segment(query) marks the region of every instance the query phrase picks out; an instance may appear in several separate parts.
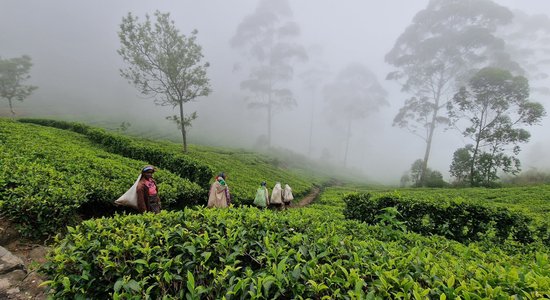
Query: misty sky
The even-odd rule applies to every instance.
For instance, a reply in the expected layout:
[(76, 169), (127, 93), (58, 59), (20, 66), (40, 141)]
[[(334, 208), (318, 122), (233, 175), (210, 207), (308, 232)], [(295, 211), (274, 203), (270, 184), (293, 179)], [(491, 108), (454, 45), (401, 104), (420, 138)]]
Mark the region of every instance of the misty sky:
[[(143, 98), (136, 89), (119, 76), (119, 69), (125, 65), (116, 51), (120, 46), (117, 32), (123, 16), (131, 12), (143, 21), (145, 13), (152, 15), (154, 11), (169, 12), (182, 33), (187, 34), (198, 28), (198, 43), (202, 45), (205, 58), (211, 65), (208, 72), (213, 90), (212, 94), (184, 107), (187, 112), (197, 111), (199, 116), (188, 135), (190, 142), (235, 146), (252, 147), (267, 128), (261, 111), (248, 110), (239, 83), (247, 74), (235, 72), (235, 63), (243, 59), (238, 51), (230, 47), (229, 42), (241, 20), (255, 9), (257, 1), (248, 0), (160, 1), (104, 1), (44, 0), (18, 1), (0, 0), (0, 57), (9, 58), (27, 54), (33, 58), (31, 83), (40, 87), (24, 104), (16, 103), (16, 111), (22, 114), (40, 112), (48, 116), (93, 120), (113, 119), (130, 122), (134, 128), (151, 127), (151, 131), (162, 136), (179, 137), (176, 127), (163, 118), (174, 113), (170, 107), (155, 107), (152, 100)], [(354, 122), (347, 165), (360, 169), (373, 180), (396, 183), (413, 161), (424, 156), (424, 141), (401, 129), (391, 126), (393, 118), (407, 96), (401, 93), (397, 84), (383, 79), (393, 68), (384, 62), (384, 57), (418, 11), (426, 7), (428, 0), (341, 0), (290, 0), (295, 19), (301, 29), (301, 42), (310, 53), (310, 60), (322, 61), (329, 69), (329, 81), (348, 63), (359, 62), (374, 72), (380, 83), (388, 92), (389, 106), (364, 120)], [(298, 106), (292, 110), (281, 110), (275, 114), (273, 125), (273, 145), (306, 154), (311, 108), (315, 114), (312, 158), (319, 158), (323, 151), (330, 154), (332, 163), (341, 163), (344, 154), (343, 131), (337, 124), (327, 124), (327, 112), (321, 95), (314, 97), (303, 91), (299, 80), (295, 79), (292, 84)], [(532, 132), (531, 142), (523, 147), (520, 157), (524, 170), (532, 168), (546, 169), (550, 167), (548, 130), (550, 122), (546, 116), (542, 126), (528, 129)], [(457, 131), (437, 131), (429, 166), (443, 173), (446, 180), (453, 152), (467, 142)], [(531, 14), (538, 13), (550, 14), (550, 0), (498, 0), (499, 4)], [(550, 99), (533, 98), (543, 104), (550, 111)], [(7, 102), (0, 102), (0, 113), (7, 115)], [(297, 65), (295, 74), (304, 71)]]

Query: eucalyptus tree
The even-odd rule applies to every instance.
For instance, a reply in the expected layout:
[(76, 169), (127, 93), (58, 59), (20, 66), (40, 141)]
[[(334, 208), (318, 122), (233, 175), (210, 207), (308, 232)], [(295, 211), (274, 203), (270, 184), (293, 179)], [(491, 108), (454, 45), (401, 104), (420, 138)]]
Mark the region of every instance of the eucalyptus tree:
[(345, 141), (344, 166), (346, 165), (352, 129), (352, 122), (357, 120), (364, 119), (368, 116), (376, 112), (383, 106), (388, 104), (386, 99), (387, 93), (379, 83), (375, 75), (366, 67), (359, 63), (351, 63), (342, 70), (337, 76), (335, 80), (324, 87), (324, 96), (331, 118), (336, 121), (345, 123), (346, 128)]
[(538, 14), (530, 15), (524, 12), (517, 10), (513, 10), (514, 15), (513, 22), (499, 29), (497, 33), (500, 37), (506, 41), (506, 51), (510, 54), (514, 61), (517, 61), (525, 71), (523, 75), (528, 78), (532, 92), (542, 95), (550, 95), (550, 85), (548, 69), (550, 68), (550, 16), (543, 14)]
[(426, 143), (423, 161), (421, 180), (425, 179), (429, 159), (436, 128), (448, 125), (449, 121), (443, 110), (461, 82), (465, 82), (471, 74), (472, 68), (485, 66), (495, 62), (512, 64), (504, 51), (504, 42), (493, 34), (498, 26), (510, 22), (513, 14), (506, 8), (487, 0), (431, 0), (426, 8), (415, 15), (411, 24), (397, 39), (394, 46), (385, 56), (386, 61), (397, 69), (389, 73), (386, 79), (395, 80), (401, 84), (402, 91), (412, 96), (406, 100), (394, 119), (393, 124), (409, 131), (420, 138)]
[(203, 62), (202, 47), (196, 42), (198, 32), (194, 29), (189, 37), (180, 33), (175, 24), (170, 18), (169, 13), (162, 13), (157, 10), (154, 15), (157, 21), (153, 24), (148, 14), (144, 22), (139, 22), (138, 18), (130, 13), (121, 21), (119, 34), (121, 46), (118, 52), (128, 67), (120, 70), (122, 77), (126, 79), (138, 89), (142, 94), (153, 98), (156, 105), (169, 106), (180, 109), (178, 114), (166, 118), (176, 123), (182, 134), (183, 146), (183, 151), (187, 153), (187, 133), (186, 128), (190, 127), (193, 120), (197, 118), (196, 112), (186, 115), (183, 108), (184, 103), (194, 100), (199, 97), (206, 96), (211, 92), (210, 81), (207, 75), (208, 62)]
[(33, 91), (38, 88), (35, 86), (22, 84), (24, 81), (30, 78), (29, 72), (32, 66), (31, 57), (24, 54), (23, 56), (9, 59), (4, 59), (0, 58), (0, 98), (6, 99), (9, 105), (10, 111), (13, 117), (15, 116), (14, 101), (22, 101), (32, 94)]
[(288, 109), (296, 105), (292, 90), (289, 87), (289, 83), (293, 77), (294, 68), (296, 62), (308, 60), (305, 49), (296, 41), (300, 34), (300, 28), (292, 19), (292, 11), (287, 0), (272, 1), (268, 0), (261, 0), (253, 13), (245, 17), (238, 26), (235, 34), (230, 41), (231, 47), (243, 49), (247, 59), (249, 69), (248, 78), (240, 82), (240, 87), (248, 93), (247, 99), (249, 108), (265, 110), (267, 114), (267, 145), (271, 146), (272, 119), (275, 112), (281, 109)]
[(472, 144), (460, 149), (455, 152), (450, 172), (456, 179), (467, 179), (470, 186), (489, 186), (498, 179), (497, 171), (514, 174), (520, 171), (520, 160), (516, 157), (520, 151), (519, 144), (528, 142), (531, 134), (523, 127), (537, 124), (546, 113), (541, 103), (529, 101), (529, 82), (524, 76), (513, 76), (509, 71), (496, 68), (483, 68), (469, 80), (467, 85), (459, 90), (448, 104), (448, 109), (452, 122), (459, 125), (464, 123), (463, 135), (471, 140)]

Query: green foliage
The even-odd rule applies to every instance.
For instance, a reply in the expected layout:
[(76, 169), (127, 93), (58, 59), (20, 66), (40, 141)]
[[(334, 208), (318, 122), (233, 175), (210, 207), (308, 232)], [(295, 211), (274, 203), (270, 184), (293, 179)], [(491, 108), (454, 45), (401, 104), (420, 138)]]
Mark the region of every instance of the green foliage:
[(168, 118), (176, 123), (182, 134), (184, 152), (187, 152), (186, 129), (197, 116), (196, 111), (187, 116), (183, 112), (183, 104), (202, 96), (207, 96), (211, 91), (209, 80), (206, 73), (209, 63), (200, 63), (203, 57), (202, 48), (196, 41), (197, 30), (192, 31), (191, 36), (187, 37), (179, 32), (174, 22), (170, 19), (169, 12), (165, 14), (155, 11), (156, 22), (151, 24), (150, 17), (146, 14), (146, 20), (142, 23), (130, 13), (123, 19), (118, 33), (122, 47), (117, 51), (128, 66), (121, 70), (121, 75), (132, 84), (143, 94), (154, 98), (159, 105), (168, 105), (179, 108), (179, 114)]
[(5, 59), (0, 58), (0, 98), (5, 98), (8, 102), (12, 115), (16, 115), (13, 106), (13, 100), (22, 101), (30, 95), (38, 87), (29, 85), (23, 85), (22, 82), (30, 78), (29, 72), (32, 65), (30, 56), (24, 55), (19, 58)]
[(213, 171), (205, 165), (196, 160), (185, 155), (172, 144), (156, 142), (134, 138), (92, 127), (79, 123), (54, 120), (40, 119), (19, 119), (18, 122), (30, 123), (59, 128), (74, 131), (85, 135), (92, 141), (104, 147), (109, 151), (133, 159), (142, 160), (161, 168), (167, 169), (181, 177), (186, 178), (206, 188), (208, 187), (209, 181), (212, 176)]
[(407, 229), (425, 235), (435, 234), (464, 243), (468, 243), (482, 240), (493, 241), (500, 244), (507, 240), (513, 240), (524, 244), (539, 241), (549, 246), (548, 233), (548, 223), (539, 219), (517, 211), (511, 211), (505, 208), (498, 208), (485, 204), (461, 201), (440, 199), (435, 200), (429, 199), (422, 199), (420, 194), (404, 196), (390, 193), (374, 197), (369, 193), (357, 193), (344, 196), (346, 207), (343, 212), (346, 218), (359, 220), (372, 224), (376, 224), (381, 215), (387, 214), (386, 208), (397, 208), (396, 220), (406, 223)]
[[(65, 238), (58, 241), (42, 271), (51, 278), (47, 283), (55, 299), (93, 298), (206, 299), (318, 299), (443, 298), (507, 298), (519, 295), (528, 298), (549, 296), (550, 266), (547, 254), (535, 252), (514, 256), (507, 255), (497, 249), (483, 251), (474, 245), (466, 246), (437, 237), (426, 238), (415, 234), (402, 232), (391, 237), (386, 234), (388, 229), (336, 218), (334, 213), (314, 206), (310, 208), (277, 212), (252, 208), (226, 209), (186, 209), (182, 212), (163, 212), (158, 215), (146, 214), (85, 221), (76, 228), (71, 228)], [(339, 191), (330, 191), (325, 203), (340, 203)]]
[[(97, 148), (81, 135), (56, 129), (27, 124), (23, 124), (0, 119), (0, 138), (2, 142), (2, 150), (0, 154), (0, 215), (14, 221), (25, 236), (40, 238), (60, 231), (67, 225), (74, 225), (83, 216), (112, 214), (116, 209), (113, 202), (133, 184), (145, 162), (129, 159), (109, 153)], [(205, 192), (199, 186), (162, 169), (155, 176), (158, 183), (163, 207), (168, 209), (197, 204), (205, 200)]]
[(411, 166), (410, 173), (410, 177), (407, 173), (401, 178), (402, 182), (402, 185), (406, 184), (409, 179), (415, 187), (444, 187), (448, 185), (443, 179), (442, 174), (438, 171), (436, 171), (426, 167), (424, 174), (422, 177), (424, 164), (422, 159), (417, 159)]
[(207, 186), (212, 173), (212, 170), (203, 164), (182, 154), (180, 150), (175, 147), (167, 147), (160, 143), (156, 143), (149, 141), (132, 138), (115, 133), (111, 133), (99, 128), (92, 128), (88, 130), (86, 135), (94, 142), (101, 145), (111, 152), (135, 159), (146, 161), (160, 168), (164, 168), (178, 175), (191, 181), (195, 182), (203, 187)]
[[(455, 214), (463, 216), (447, 225), (446, 231), (464, 239), (469, 230), (481, 232), (486, 229), (483, 214), (494, 211), (494, 207), (511, 207), (510, 211), (501, 210), (500, 220), (516, 224), (529, 223), (530, 217), (538, 222), (527, 227), (512, 227), (505, 249), (482, 238), (479, 243), (464, 245), (440, 236), (422, 236), (409, 229), (409, 223), (401, 218), (429, 210), (421, 201), (409, 200), (417, 206), (404, 212), (396, 203), (371, 216), (379, 221), (371, 225), (355, 220), (346, 220), (342, 212), (347, 209), (342, 198), (349, 198), (349, 192), (366, 192), (366, 187), (347, 187), (328, 188), (310, 207), (279, 212), (245, 207), (224, 209), (186, 208), (182, 211), (137, 215), (120, 214), (113, 217), (89, 220), (68, 229), (66, 236), (58, 236), (46, 263), (41, 270), (49, 278), (44, 284), (50, 287), (51, 297), (57, 299), (163, 299), (413, 299), (544, 298), (550, 296), (550, 266), (547, 248), (540, 244), (522, 245), (528, 237), (550, 245), (550, 233), (541, 218), (548, 212), (547, 197), (550, 186), (493, 190), (479, 189), (401, 190), (405, 193), (425, 196), (417, 199), (438, 200), (438, 193), (447, 193), (452, 200), (460, 195), (473, 201), (485, 200), (487, 207), (469, 205), (469, 201), (456, 201)], [(17, 168), (13, 176), (31, 182), (36, 173), (44, 172), (33, 187), (33, 194), (56, 189), (56, 181), (62, 181), (60, 198), (74, 187), (76, 194), (84, 179), (93, 184), (83, 186), (82, 190), (101, 188), (96, 195), (106, 195), (120, 183), (121, 194), (135, 179), (135, 168), (139, 169), (144, 163), (106, 152), (81, 135), (33, 125), (2, 121), (0, 132), (1, 163), (11, 162), (0, 174), (0, 208), (3, 214), (8, 194), (16, 190), (8, 175), (22, 158), (27, 158), (21, 164), (27, 168), (47, 167), (53, 171), (32, 171), (28, 177)], [(251, 200), (260, 180), (288, 180), (295, 191), (297, 186), (304, 194), (315, 181), (271, 165), (272, 159), (238, 150), (194, 146), (190, 155), (179, 154), (228, 174), (228, 184), (244, 204), (248, 192)], [(156, 147), (168, 154), (178, 152), (177, 145), (122, 137), (137, 145)], [(88, 127), (80, 127), (84, 135), (97, 134), (98, 140), (107, 132)], [(162, 170), (155, 174), (164, 183), (177, 176)], [(126, 176), (108, 168), (111, 164), (130, 174), (122, 184), (115, 179)], [(169, 193), (182, 191), (177, 184), (168, 184), (160, 190)], [(483, 221), (460, 227), (466, 216)], [(528, 218), (516, 211), (523, 206), (533, 210)], [(489, 229), (492, 239), (506, 239), (495, 229)], [(431, 221), (425, 217), (417, 227), (428, 226)], [(414, 198), (392, 196), (386, 201)], [(359, 208), (372, 204), (357, 201)], [(109, 180), (97, 180), (109, 175), (115, 172)], [(87, 207), (84, 201), (80, 208), (96, 207), (96, 203)]]
[(368, 190), (376, 197), (386, 195), (388, 192), (395, 193), (401, 197), (413, 199), (420, 199), (432, 202), (452, 202), (450, 201), (465, 202), (490, 206), (499, 209), (503, 208), (526, 214), (535, 219), (545, 219), (547, 214), (550, 210), (548, 203), (550, 196), (550, 185), (537, 185), (533, 186), (510, 187), (504, 188), (462, 188), (432, 189), (423, 188), (413, 189), (400, 189), (396, 191), (392, 190), (382, 189), (376, 191), (372, 189)]

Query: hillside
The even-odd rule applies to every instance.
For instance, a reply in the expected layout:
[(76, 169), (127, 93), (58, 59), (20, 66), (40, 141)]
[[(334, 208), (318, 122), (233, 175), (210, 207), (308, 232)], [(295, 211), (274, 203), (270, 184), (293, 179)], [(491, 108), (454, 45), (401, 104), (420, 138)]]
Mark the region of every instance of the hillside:
[[(37, 238), (60, 233), (54, 240), (48, 240), (51, 251), (46, 257), (47, 262), (37, 267), (46, 280), (50, 296), (56, 299), (250, 299), (538, 299), (550, 297), (550, 262), (547, 240), (515, 241), (515, 232), (505, 232), (495, 239), (495, 230), (463, 242), (454, 241), (455, 237), (415, 231), (407, 227), (415, 222), (401, 220), (398, 212), (388, 209), (365, 210), (365, 193), (372, 193), (374, 202), (389, 196), (404, 200), (416, 208), (428, 203), (442, 205), (457, 200), (473, 204), (483, 214), (485, 205), (505, 211), (505, 203), (513, 203), (515, 211), (542, 216), (550, 207), (546, 200), (547, 186), (511, 189), (459, 189), (388, 190), (362, 185), (325, 186), (328, 176), (311, 176), (314, 172), (293, 169), (291, 163), (247, 151), (192, 145), (189, 154), (182, 154), (178, 144), (135, 138), (80, 124), (48, 120), (0, 120), (0, 217), (13, 220), (24, 235)], [(165, 210), (159, 214), (137, 214), (113, 206), (112, 202), (132, 184), (143, 165), (150, 163), (160, 167), (156, 174)], [(254, 192), (260, 180), (288, 183), (296, 190), (297, 200), (311, 190), (321, 187), (322, 193), (310, 206), (282, 211), (249, 207)], [(226, 172), (236, 205), (228, 209), (204, 209), (207, 186), (218, 171)], [(467, 215), (468, 211), (456, 210), (433, 219), (418, 218), (414, 220), (429, 229), (440, 220), (446, 226), (465, 221), (457, 232), (467, 231), (477, 220), (456, 218), (458, 214)], [(355, 220), (349, 219), (349, 211), (355, 212)], [(543, 238), (545, 227), (537, 227)]]
[[(315, 184), (322, 184), (322, 178), (304, 177), (294, 173), (291, 169), (275, 166), (272, 158), (241, 150), (223, 149), (191, 145), (189, 154), (182, 155), (179, 144), (135, 138), (76, 123), (47, 120), (28, 119), (17, 122), (7, 119), (0, 119), (1, 160), (0, 191), (0, 206), (3, 216), (17, 223), (24, 234), (39, 237), (55, 232), (66, 225), (76, 225), (79, 219), (94, 216), (111, 215), (125, 210), (113, 206), (113, 201), (125, 192), (133, 183), (143, 165), (152, 164), (160, 168), (156, 176), (165, 209), (178, 209), (189, 205), (206, 204), (208, 186), (215, 174), (225, 171), (235, 204), (251, 204), (256, 190), (260, 182), (265, 180), (271, 188), (277, 181), (290, 184), (297, 197), (305, 195)], [(29, 122), (43, 124), (48, 126), (36, 125)]]

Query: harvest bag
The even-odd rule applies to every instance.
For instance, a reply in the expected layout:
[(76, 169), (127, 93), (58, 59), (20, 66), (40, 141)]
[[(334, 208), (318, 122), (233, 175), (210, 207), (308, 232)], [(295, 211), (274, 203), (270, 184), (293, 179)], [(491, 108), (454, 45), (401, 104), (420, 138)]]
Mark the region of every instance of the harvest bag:
[(140, 174), (134, 184), (120, 197), (116, 200), (115, 199), (115, 204), (125, 206), (131, 207), (137, 209), (138, 207), (137, 203), (138, 199), (137, 192), (137, 187), (139, 182), (141, 178), (141, 174)]

